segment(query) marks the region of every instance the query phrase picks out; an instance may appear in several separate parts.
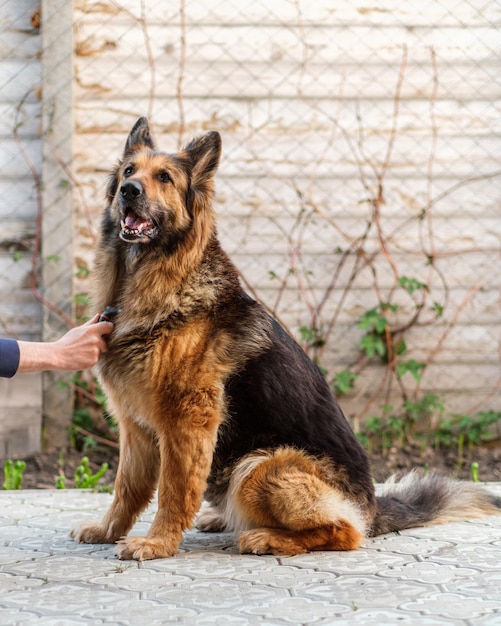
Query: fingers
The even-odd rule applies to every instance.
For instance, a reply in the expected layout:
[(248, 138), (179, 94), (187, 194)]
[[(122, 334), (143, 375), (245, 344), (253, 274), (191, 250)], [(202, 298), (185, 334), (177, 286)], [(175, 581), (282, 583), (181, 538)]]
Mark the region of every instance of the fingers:
[(113, 323), (107, 321), (99, 322), (95, 321), (92, 325), (92, 328), (88, 330), (93, 333), (98, 339), (97, 347), (100, 355), (108, 351), (108, 345), (105, 336), (110, 334), (114, 327)]
[(84, 325), (87, 326), (97, 323), (98, 320), (100, 315), (97, 312), (93, 317), (85, 322)]
[(112, 322), (104, 321), (102, 322), (97, 322), (96, 321), (95, 326), (98, 330), (101, 336), (110, 334), (114, 328), (114, 324)]
[(93, 331), (85, 331), (87, 332), (96, 333), (101, 336), (107, 335), (111, 333), (114, 327), (113, 322), (106, 321), (98, 322), (100, 314), (95, 314), (92, 318), (85, 322), (82, 326), (88, 327), (91, 326)]

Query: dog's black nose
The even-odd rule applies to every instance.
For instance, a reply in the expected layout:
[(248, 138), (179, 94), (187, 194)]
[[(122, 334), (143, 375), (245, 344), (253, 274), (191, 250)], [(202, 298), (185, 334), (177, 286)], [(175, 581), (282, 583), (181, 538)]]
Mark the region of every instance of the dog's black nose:
[(126, 199), (130, 199), (135, 198), (143, 194), (143, 190), (142, 185), (137, 181), (130, 180), (125, 182), (121, 185), (120, 192), (121, 196)]

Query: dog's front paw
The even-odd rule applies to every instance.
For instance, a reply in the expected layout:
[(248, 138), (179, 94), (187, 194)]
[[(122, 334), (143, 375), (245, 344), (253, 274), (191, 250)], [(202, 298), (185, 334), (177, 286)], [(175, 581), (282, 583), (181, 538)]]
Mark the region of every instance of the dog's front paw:
[(165, 539), (159, 538), (135, 537), (124, 537), (117, 542), (117, 546), (115, 550), (115, 555), (122, 560), (136, 560), (140, 561), (171, 557), (178, 551), (178, 546)]
[(110, 528), (98, 522), (83, 522), (70, 531), (69, 536), (79, 543), (99, 544), (104, 543), (114, 543), (118, 537), (113, 537)]

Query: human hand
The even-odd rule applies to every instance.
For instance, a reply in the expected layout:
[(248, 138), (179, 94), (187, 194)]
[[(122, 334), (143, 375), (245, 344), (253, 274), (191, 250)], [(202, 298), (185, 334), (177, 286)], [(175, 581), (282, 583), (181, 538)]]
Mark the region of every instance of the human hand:
[(92, 367), (97, 361), (100, 355), (108, 350), (105, 336), (112, 332), (114, 325), (108, 321), (98, 322), (99, 315), (95, 315), (92, 319), (80, 326), (73, 328), (55, 342), (40, 342), (18, 341), (20, 354), (17, 372), (29, 372), (51, 370), (64, 370), (75, 371)]
[(113, 329), (113, 324), (108, 321), (98, 322), (99, 315), (95, 315), (92, 319), (81, 325), (71, 329), (57, 341), (52, 344), (53, 349), (55, 353), (55, 363), (52, 369), (71, 370), (81, 370), (94, 366), (100, 355), (108, 350), (105, 336), (111, 333)]

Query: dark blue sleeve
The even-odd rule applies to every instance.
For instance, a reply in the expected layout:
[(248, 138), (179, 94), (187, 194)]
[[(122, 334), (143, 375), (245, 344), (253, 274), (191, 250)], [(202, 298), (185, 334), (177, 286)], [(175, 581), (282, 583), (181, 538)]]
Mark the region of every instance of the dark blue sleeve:
[(0, 377), (5, 377), (9, 378), (15, 375), (19, 365), (20, 352), (19, 346), (16, 340), (12, 339), (0, 339)]

